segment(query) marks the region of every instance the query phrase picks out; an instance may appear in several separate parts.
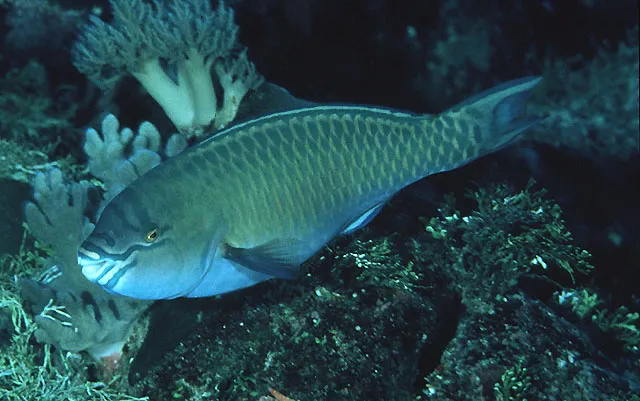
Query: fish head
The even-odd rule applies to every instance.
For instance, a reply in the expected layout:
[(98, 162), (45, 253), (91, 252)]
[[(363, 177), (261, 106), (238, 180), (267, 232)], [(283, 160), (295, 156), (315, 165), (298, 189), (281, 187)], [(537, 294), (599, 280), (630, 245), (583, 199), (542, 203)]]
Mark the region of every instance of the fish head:
[(78, 262), (86, 278), (100, 285), (109, 292), (134, 298), (154, 300), (175, 298), (191, 292), (193, 288), (197, 287), (210, 267), (218, 247), (215, 236), (204, 235), (205, 230), (202, 220), (193, 213), (185, 213), (185, 209), (147, 202), (126, 189), (106, 206), (96, 224), (94, 230), (78, 250)]

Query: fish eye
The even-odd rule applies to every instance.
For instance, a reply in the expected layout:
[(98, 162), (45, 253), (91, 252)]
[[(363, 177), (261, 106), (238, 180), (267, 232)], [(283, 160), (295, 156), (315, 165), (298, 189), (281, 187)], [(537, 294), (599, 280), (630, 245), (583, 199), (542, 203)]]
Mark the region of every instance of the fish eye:
[(159, 234), (158, 229), (156, 228), (154, 228), (146, 234), (145, 239), (147, 243), (151, 243), (155, 241), (158, 238)]

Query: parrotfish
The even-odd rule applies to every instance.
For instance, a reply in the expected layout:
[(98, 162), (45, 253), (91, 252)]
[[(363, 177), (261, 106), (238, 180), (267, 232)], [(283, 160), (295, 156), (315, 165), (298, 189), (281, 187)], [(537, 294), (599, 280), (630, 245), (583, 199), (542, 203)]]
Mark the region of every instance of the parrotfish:
[(204, 297), (242, 289), (272, 278), (292, 278), (297, 276), (301, 265), (337, 235), (351, 233), (369, 223), (395, 194), (404, 187), (427, 176), (457, 168), (508, 145), (539, 120), (526, 115), (526, 98), (542, 78), (528, 77), (508, 82), (475, 96), (437, 115), (420, 115), (381, 108), (353, 105), (316, 105), (272, 113), (237, 124), (209, 138), (152, 169), (116, 196), (103, 210), (92, 233), (81, 246), (77, 259), (85, 276), (111, 292), (135, 298), (156, 300), (180, 297)]

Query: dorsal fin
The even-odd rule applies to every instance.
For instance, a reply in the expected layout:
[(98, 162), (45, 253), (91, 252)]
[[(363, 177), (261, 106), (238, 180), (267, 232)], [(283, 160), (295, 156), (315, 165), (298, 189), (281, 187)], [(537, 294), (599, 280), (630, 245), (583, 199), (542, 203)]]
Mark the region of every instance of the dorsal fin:
[(233, 122), (235, 124), (257, 118), (266, 115), (274, 113), (315, 106), (317, 104), (313, 102), (297, 98), (289, 93), (286, 89), (272, 83), (264, 82), (257, 91), (250, 93), (242, 102), (237, 115)]

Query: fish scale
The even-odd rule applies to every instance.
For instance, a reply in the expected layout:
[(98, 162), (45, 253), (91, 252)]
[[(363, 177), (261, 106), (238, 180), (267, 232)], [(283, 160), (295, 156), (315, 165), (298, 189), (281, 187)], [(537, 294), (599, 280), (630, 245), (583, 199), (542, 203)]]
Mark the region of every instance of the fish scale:
[[(232, 191), (225, 197), (215, 200), (217, 206), (231, 220), (230, 224), (254, 233), (269, 227), (269, 231), (287, 231), (285, 235), (299, 235), (295, 230), (305, 230), (328, 218), (336, 210), (349, 210), (363, 203), (372, 205), (385, 199), (402, 187), (430, 173), (427, 168), (438, 171), (448, 162), (445, 151), (438, 151), (435, 157), (421, 155), (422, 150), (435, 142), (433, 122), (425, 124), (424, 118), (402, 113), (393, 113), (383, 109), (365, 110), (347, 107), (324, 107), (319, 110), (301, 110), (294, 115), (284, 114), (269, 118), (227, 134), (226, 138), (213, 139), (202, 144), (193, 152), (187, 152), (179, 163), (185, 163), (202, 153), (217, 152), (217, 157), (209, 156), (205, 160), (215, 160), (211, 170), (202, 174), (219, 175), (223, 181), (212, 183), (217, 187), (224, 187), (226, 182), (241, 181), (241, 191)], [(443, 150), (451, 141), (441, 140), (438, 145)], [(232, 230), (228, 240), (236, 243)], [(246, 236), (246, 232), (237, 232), (238, 237)]]
[(207, 296), (243, 288), (273, 277), (294, 277), (300, 263), (316, 252), (336, 235), (362, 227), (379, 212), (381, 206), (402, 188), (426, 176), (456, 168), (506, 145), (537, 121), (524, 116), (524, 99), (540, 78), (523, 78), (492, 89), (438, 115), (418, 115), (374, 107), (337, 105), (307, 107), (268, 115), (233, 126), (157, 166), (119, 194), (105, 207), (94, 232), (80, 248), (78, 261), (86, 277), (113, 292), (137, 298), (152, 299)]
[[(344, 107), (329, 108), (324, 106), (321, 110), (300, 110), (293, 116), (286, 114), (271, 117), (237, 132), (229, 133), (224, 140), (210, 140), (200, 145), (194, 151), (178, 157), (181, 175), (219, 177), (208, 181), (208, 187), (225, 187), (227, 182), (240, 182), (239, 189), (212, 201), (231, 220), (230, 225), (244, 228), (244, 232), (237, 232), (238, 236), (246, 236), (246, 230), (254, 233), (269, 227), (269, 231), (285, 231), (290, 235), (296, 235), (295, 230), (305, 230), (324, 220), (335, 210), (348, 210), (359, 205), (358, 199), (365, 199), (372, 205), (386, 198), (397, 190), (422, 177), (441, 170), (448, 164), (455, 163), (452, 159), (460, 155), (453, 143), (459, 143), (460, 128), (448, 122), (449, 116), (434, 118), (429, 121), (405, 113), (392, 113), (384, 109), (367, 109)], [(193, 162), (198, 156), (207, 161), (207, 172)], [(440, 141), (436, 140), (434, 125), (441, 121)], [(181, 185), (184, 191), (207, 191), (202, 188)], [(422, 150), (434, 148), (438, 152), (422, 154)], [(228, 240), (236, 244), (235, 237), (232, 230)]]

